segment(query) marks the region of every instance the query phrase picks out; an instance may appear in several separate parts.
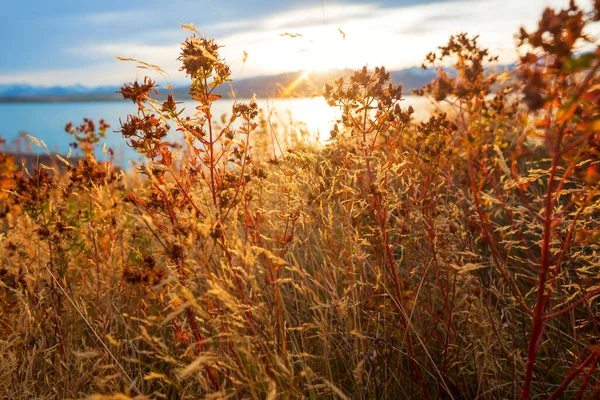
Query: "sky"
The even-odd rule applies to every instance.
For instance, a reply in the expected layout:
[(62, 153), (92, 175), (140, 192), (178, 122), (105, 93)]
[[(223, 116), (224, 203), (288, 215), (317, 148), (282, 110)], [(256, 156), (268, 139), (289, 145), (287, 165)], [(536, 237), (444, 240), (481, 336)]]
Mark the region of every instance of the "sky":
[[(544, 8), (548, 6), (566, 7), (568, 0), (385, 0), (377, 1), (355, 0), (173, 0), (158, 2), (147, 0), (0, 0), (0, 84), (22, 83), (43, 86), (63, 86), (81, 84), (86, 86), (117, 85), (143, 77), (145, 71), (136, 69), (134, 64), (117, 60), (115, 56), (135, 58), (158, 65), (168, 73), (161, 83), (182, 82), (186, 77), (179, 69), (178, 57), (181, 43), (190, 32), (180, 28), (180, 24), (193, 24), (202, 34), (215, 39), (222, 46), (221, 55), (230, 65), (235, 79), (297, 71), (384, 66), (390, 70), (420, 65), (427, 53), (446, 43), (449, 36), (463, 31), (480, 36), (480, 42), (500, 57), (500, 63), (510, 63), (517, 59), (514, 35), (521, 25), (533, 30)], [(588, 7), (592, 0), (579, 0), (580, 5)], [(249, 55), (244, 63), (244, 51)]]

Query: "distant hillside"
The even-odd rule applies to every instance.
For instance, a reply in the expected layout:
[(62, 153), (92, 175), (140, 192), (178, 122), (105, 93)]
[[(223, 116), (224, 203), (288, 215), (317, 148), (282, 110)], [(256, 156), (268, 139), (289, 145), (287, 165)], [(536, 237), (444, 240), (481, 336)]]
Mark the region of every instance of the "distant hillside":
[[(235, 80), (228, 85), (224, 85), (218, 93), (224, 97), (249, 98), (256, 94), (259, 98), (276, 97), (308, 97), (321, 95), (325, 84), (334, 80), (344, 74), (349, 74), (352, 70), (333, 70), (326, 72), (313, 72), (305, 73), (300, 71), (270, 76), (264, 76)], [(121, 98), (118, 92), (119, 86), (86, 87), (81, 85), (67, 86), (41, 87), (22, 84), (0, 84), (0, 103), (33, 102), (73, 102), (96, 101), (113, 101)], [(392, 80), (396, 83), (402, 83), (407, 94), (410, 89), (419, 88), (431, 80), (434, 74), (432, 70), (424, 71), (416, 67), (401, 70), (391, 71)], [(187, 87), (182, 83), (176, 84), (174, 90), (176, 99), (190, 99)], [(162, 90), (161, 96), (168, 92)]]
[(68, 101), (69, 98), (75, 98), (76, 99), (89, 97), (90, 99), (106, 97), (108, 95), (113, 95), (117, 87), (113, 86), (88, 87), (81, 85), (44, 87), (42, 86), (34, 86), (26, 84), (0, 84), (0, 101), (4, 102), (11, 101)]
[[(321, 95), (325, 85), (345, 74), (351, 74), (353, 70), (331, 70), (327, 72), (313, 72), (305, 73), (301, 71), (273, 76), (259, 77), (235, 81), (231, 85), (235, 93), (236, 97), (251, 97), (255, 92), (258, 97), (308, 97)], [(431, 81), (434, 75), (434, 71), (430, 70), (425, 71), (416, 67), (401, 70), (391, 71), (391, 76), (394, 83), (402, 83), (407, 94), (410, 89), (416, 89)]]

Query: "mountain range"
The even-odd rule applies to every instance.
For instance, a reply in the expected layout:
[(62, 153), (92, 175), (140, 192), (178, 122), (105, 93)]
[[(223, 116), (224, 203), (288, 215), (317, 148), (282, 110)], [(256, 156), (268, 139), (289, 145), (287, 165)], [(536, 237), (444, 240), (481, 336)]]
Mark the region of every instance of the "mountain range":
[[(351, 70), (332, 70), (325, 72), (305, 72), (301, 71), (269, 76), (264, 76), (235, 80), (228, 85), (224, 85), (216, 92), (224, 97), (234, 98), (250, 98), (255, 94), (260, 98), (287, 97), (308, 97), (320, 95), (326, 83), (331, 82), (340, 76), (351, 73)], [(81, 85), (44, 87), (24, 84), (0, 84), (0, 103), (29, 102), (63, 102), (94, 101), (112, 101), (121, 99), (119, 86), (108, 86), (88, 87)], [(406, 94), (412, 89), (418, 88), (431, 81), (434, 75), (434, 70), (423, 70), (417, 67), (413, 67), (405, 69), (390, 71), (393, 83), (402, 83)], [(184, 83), (174, 85), (174, 91), (175, 98), (181, 100), (190, 99), (188, 88)], [(163, 90), (158, 97), (163, 98), (167, 91)]]

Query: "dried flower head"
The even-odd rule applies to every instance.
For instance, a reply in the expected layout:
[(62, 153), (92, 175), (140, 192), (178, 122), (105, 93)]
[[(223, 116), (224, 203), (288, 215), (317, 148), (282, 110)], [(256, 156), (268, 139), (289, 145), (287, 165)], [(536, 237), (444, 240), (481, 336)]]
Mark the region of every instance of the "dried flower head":
[(147, 101), (152, 93), (159, 94), (156, 90), (156, 86), (155, 82), (148, 77), (144, 77), (144, 81), (141, 85), (137, 80), (132, 83), (127, 84), (123, 85), (121, 89), (118, 93), (120, 93), (124, 99), (128, 99), (130, 100), (139, 106), (143, 103)]

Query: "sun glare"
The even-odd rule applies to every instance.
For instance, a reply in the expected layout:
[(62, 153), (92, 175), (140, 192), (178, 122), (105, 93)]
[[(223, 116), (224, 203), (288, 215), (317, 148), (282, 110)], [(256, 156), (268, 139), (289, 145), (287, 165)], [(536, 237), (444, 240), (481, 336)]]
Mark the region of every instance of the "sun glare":
[(294, 99), (290, 106), (291, 120), (297, 124), (300, 120), (304, 124), (309, 132), (314, 135), (314, 138), (323, 141), (329, 139), (330, 135), (330, 131), (336, 118), (339, 116), (339, 112), (336, 108), (328, 107), (324, 98), (319, 97), (308, 99)]
[(275, 116), (277, 122), (288, 127), (292, 130), (301, 129), (305, 129), (309, 135), (309, 139), (321, 142), (325, 141), (330, 138), (330, 131), (336, 119), (340, 117), (340, 112), (337, 108), (329, 107), (323, 97), (317, 97), (313, 98), (300, 98), (278, 99), (274, 101), (265, 100), (264, 102), (259, 102), (259, 105), (266, 110), (270, 118)]

